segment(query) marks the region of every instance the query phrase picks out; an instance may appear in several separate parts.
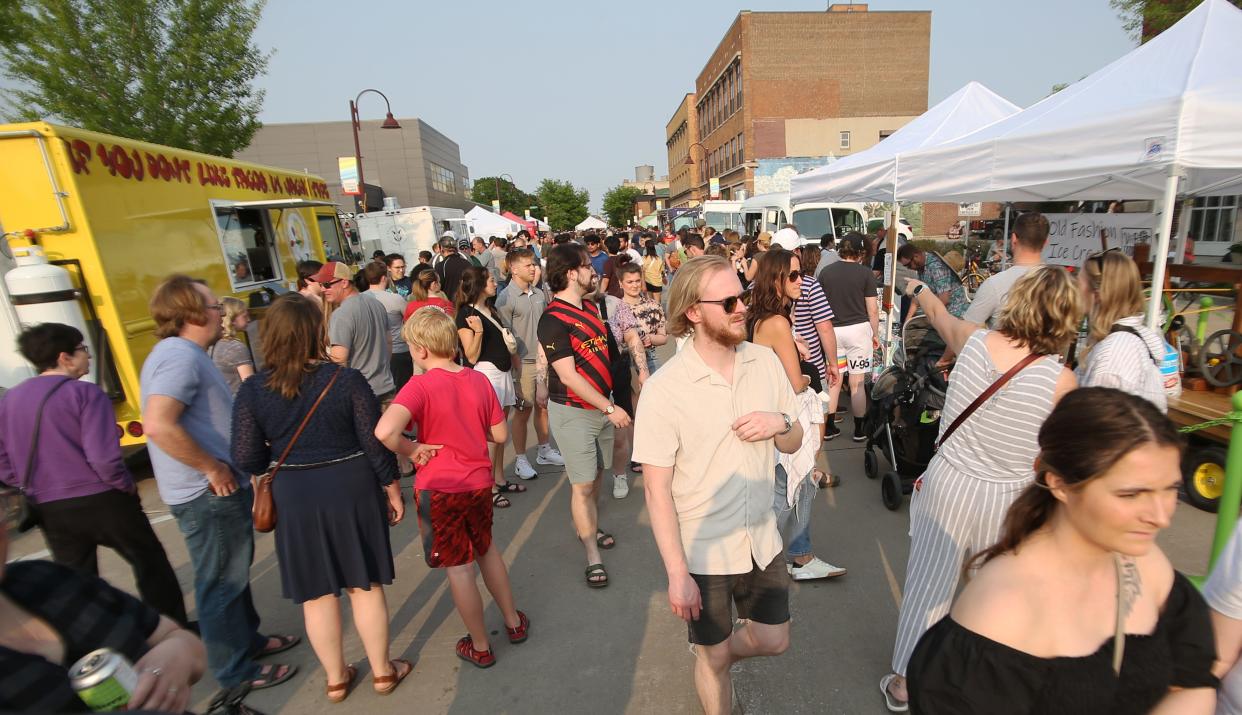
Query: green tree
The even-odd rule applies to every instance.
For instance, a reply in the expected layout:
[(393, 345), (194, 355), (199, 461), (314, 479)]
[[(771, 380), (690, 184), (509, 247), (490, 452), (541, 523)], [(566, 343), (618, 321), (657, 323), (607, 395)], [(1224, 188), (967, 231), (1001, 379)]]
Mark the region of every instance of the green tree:
[(522, 217), (524, 211), (538, 204), (538, 198), (523, 191), (506, 179), (492, 176), (473, 179), (471, 199), (476, 202), (490, 207), (492, 201), (497, 198), (497, 181), (499, 181), (500, 202), (502, 211), (509, 211)]
[[(1110, 4), (1119, 14), (1123, 22), (1123, 27), (1133, 38), (1142, 42), (1146, 42), (1170, 27), (1200, 4), (1201, 0), (1110, 0)], [(1235, 6), (1242, 7), (1242, 0), (1230, 0)]]
[(585, 189), (579, 189), (570, 182), (551, 179), (543, 179), (536, 192), (538, 203), (547, 215), (549, 224), (552, 230), (559, 231), (571, 229), (588, 216), (589, 192)]
[(626, 225), (633, 215), (633, 201), (643, 193), (642, 189), (632, 186), (619, 185), (609, 189), (603, 196), (602, 206), (608, 222), (612, 226), (620, 227)]
[(92, 130), (228, 157), (248, 145), (262, 124), (257, 120), (264, 94), (252, 84), (266, 69), (268, 58), (251, 43), (261, 13), (263, 0), (0, 0), (13, 8), (7, 15), (0, 8), (0, 25), (8, 20), (10, 35), (0, 38), (0, 71), (19, 86), (5, 93), (10, 117), (17, 120), (52, 119)]

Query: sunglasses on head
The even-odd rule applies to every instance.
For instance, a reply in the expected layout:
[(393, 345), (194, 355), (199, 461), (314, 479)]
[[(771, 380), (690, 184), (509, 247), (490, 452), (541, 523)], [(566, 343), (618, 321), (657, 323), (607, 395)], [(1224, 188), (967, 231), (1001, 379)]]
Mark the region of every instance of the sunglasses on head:
[(1110, 253), (1119, 252), (1120, 254), (1121, 250), (1119, 247), (1115, 247), (1093, 254), (1087, 258), (1088, 261), (1094, 261), (1099, 269), (1102, 271), (1104, 257)]
[(744, 303), (743, 298), (743, 293), (735, 296), (730, 296), (722, 299), (714, 300), (700, 300), (695, 302), (702, 304), (707, 304), (720, 305), (725, 313), (731, 314), (735, 311), (739, 303)]

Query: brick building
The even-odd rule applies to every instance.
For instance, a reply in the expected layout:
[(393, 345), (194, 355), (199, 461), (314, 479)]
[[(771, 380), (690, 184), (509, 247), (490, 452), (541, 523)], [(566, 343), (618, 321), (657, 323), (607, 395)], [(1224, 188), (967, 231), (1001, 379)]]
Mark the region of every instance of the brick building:
[[(677, 109), (666, 125), (666, 143), (669, 172), (669, 207), (687, 207), (699, 204), (703, 199), (699, 187), (703, 154), (701, 148), (690, 149), (699, 140), (698, 125), (694, 93), (688, 93), (683, 98)], [(697, 152), (695, 162), (690, 164), (685, 163), (692, 151)]]
[[(754, 161), (759, 158), (833, 156), (840, 157), (868, 148), (927, 110), (931, 15), (929, 11), (871, 12), (866, 4), (836, 4), (824, 12), (740, 12), (697, 77), (694, 94), (686, 96), (666, 128), (672, 206), (709, 197), (710, 179), (719, 180), (721, 198), (733, 198), (739, 189), (754, 193)], [(695, 171), (683, 178), (678, 172), (693, 141), (700, 141), (707, 152), (694, 149)], [(685, 138), (674, 136), (686, 121)]]

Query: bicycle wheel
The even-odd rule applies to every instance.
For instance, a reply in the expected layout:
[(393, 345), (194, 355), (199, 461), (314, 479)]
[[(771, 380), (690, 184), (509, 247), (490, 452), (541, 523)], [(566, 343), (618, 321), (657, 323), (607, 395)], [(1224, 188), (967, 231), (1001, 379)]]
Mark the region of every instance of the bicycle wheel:
[(972, 272), (963, 277), (962, 283), (968, 295), (972, 296), (978, 289), (986, 278), (981, 274), (977, 272)]

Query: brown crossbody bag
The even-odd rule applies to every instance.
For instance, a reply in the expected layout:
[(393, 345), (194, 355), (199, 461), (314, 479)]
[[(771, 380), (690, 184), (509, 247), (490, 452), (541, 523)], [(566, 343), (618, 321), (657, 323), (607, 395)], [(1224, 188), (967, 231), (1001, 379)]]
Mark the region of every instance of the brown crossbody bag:
[(936, 448), (937, 452), (948, 439), (970, 415), (993, 395), (1005, 384), (1019, 372), (1043, 356), (1033, 353), (1028, 355), (1012, 367), (978, 396), (966, 409), (961, 412), (937, 442)]
[(271, 532), (276, 526), (277, 514), (271, 487), (274, 477), (283, 464), (316, 410), (341, 373), (339, 366), (300, 424), (278, 460), (266, 473), (255, 478), (252, 514), (255, 531), (263, 533)]

